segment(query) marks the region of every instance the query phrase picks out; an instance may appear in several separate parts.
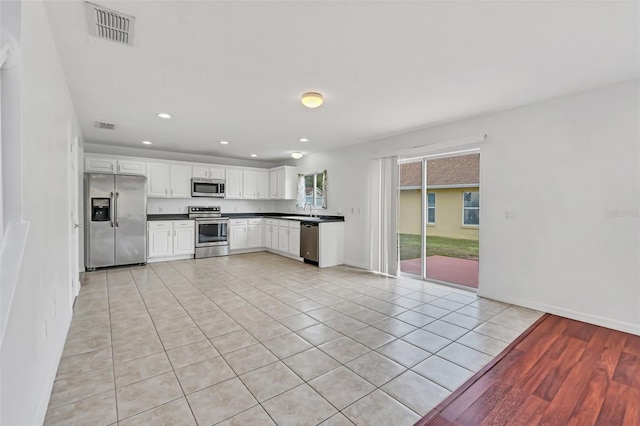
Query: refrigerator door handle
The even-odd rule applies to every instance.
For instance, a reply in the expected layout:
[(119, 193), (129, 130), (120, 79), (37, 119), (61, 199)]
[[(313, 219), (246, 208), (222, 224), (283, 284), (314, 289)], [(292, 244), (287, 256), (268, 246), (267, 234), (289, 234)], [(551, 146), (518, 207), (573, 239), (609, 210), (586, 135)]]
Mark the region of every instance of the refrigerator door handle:
[(114, 225), (114, 194), (112, 191), (110, 194), (110, 211), (111, 217), (110, 224), (113, 229)]
[(119, 192), (116, 192), (115, 195), (115, 227), (118, 228), (119, 226), (118, 208)]

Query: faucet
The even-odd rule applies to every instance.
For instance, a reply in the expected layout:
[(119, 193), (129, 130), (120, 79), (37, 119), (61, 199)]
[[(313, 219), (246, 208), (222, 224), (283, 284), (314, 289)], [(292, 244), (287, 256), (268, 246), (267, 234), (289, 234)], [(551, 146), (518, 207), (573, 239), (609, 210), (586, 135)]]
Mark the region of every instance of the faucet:
[(307, 202), (304, 207), (303, 210), (306, 211), (307, 204), (309, 207), (309, 217), (312, 217), (312, 207), (313, 207), (311, 203), (309, 202)]

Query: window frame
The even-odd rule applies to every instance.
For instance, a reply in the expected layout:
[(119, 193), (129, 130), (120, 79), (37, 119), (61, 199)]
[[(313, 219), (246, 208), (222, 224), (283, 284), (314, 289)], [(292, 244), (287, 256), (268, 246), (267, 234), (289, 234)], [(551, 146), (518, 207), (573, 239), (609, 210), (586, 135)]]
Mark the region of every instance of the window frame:
[[(305, 182), (305, 208), (307, 203), (309, 203), (308, 198), (306, 192), (306, 178), (313, 175), (313, 181), (312, 198), (313, 202), (311, 204), (312, 208), (326, 208), (325, 199), (326, 201), (326, 196), (324, 184), (325, 184), (324, 179), (324, 171), (318, 171), (320, 172), (308, 173), (304, 174)], [(318, 188), (318, 176), (322, 176), (323, 182), (322, 193), (322, 197), (320, 202), (318, 205), (318, 198), (315, 189)]]
[[(462, 191), (462, 227), (479, 227), (480, 217), (480, 213), (479, 208), (480, 200), (479, 202), (480, 197), (479, 190), (474, 191)], [(465, 207), (465, 194), (470, 194), (474, 193), (478, 193), (478, 207)], [(465, 223), (465, 210), (477, 210), (478, 224), (469, 223)]]
[[(427, 192), (427, 213), (426, 217), (427, 225), (435, 225), (436, 223), (436, 199), (437, 197), (435, 192)], [(429, 195), (433, 193), (433, 207), (429, 207)], [(433, 221), (429, 221), (429, 210), (430, 210), (433, 209), (433, 216), (434, 220)]]

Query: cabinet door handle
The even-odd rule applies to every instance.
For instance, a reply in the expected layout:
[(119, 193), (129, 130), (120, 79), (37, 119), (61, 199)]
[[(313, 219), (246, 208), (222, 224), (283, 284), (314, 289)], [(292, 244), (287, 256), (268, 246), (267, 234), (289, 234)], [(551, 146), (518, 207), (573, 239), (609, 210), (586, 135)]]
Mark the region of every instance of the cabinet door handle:
[(168, 195), (168, 189), (165, 188), (165, 195)]

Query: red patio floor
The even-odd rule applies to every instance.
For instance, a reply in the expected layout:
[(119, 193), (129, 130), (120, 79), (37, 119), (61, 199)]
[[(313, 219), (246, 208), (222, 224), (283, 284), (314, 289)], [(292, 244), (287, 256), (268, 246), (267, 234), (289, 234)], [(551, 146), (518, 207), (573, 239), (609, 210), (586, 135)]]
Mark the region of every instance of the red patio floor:
[[(436, 280), (468, 286), (469, 287), (478, 288), (478, 278), (479, 262), (475, 260), (462, 259), (443, 256), (427, 256), (427, 277)], [(400, 260), (400, 268), (402, 272), (418, 275), (421, 274), (421, 259)]]

